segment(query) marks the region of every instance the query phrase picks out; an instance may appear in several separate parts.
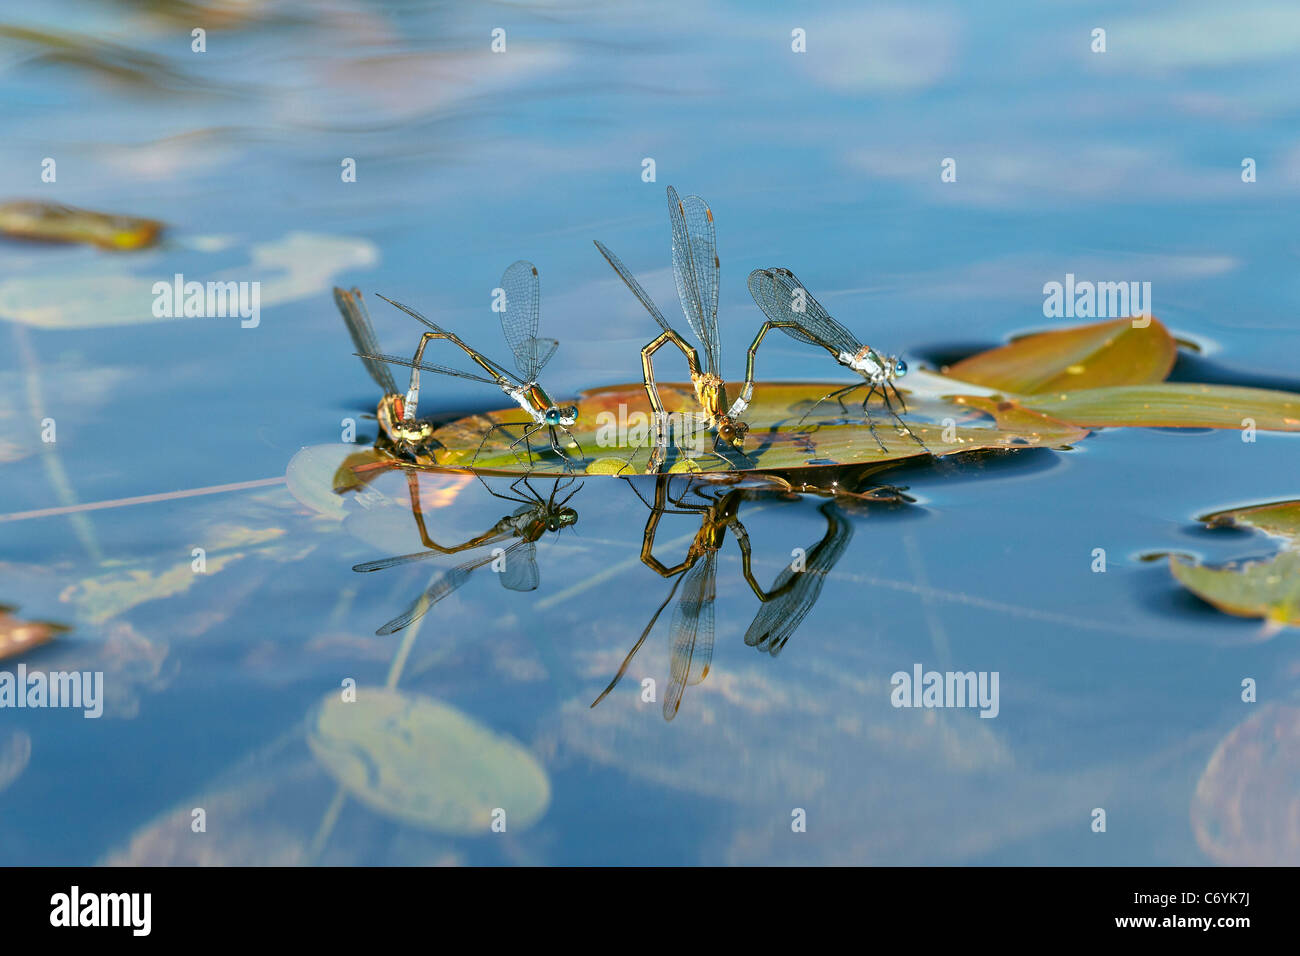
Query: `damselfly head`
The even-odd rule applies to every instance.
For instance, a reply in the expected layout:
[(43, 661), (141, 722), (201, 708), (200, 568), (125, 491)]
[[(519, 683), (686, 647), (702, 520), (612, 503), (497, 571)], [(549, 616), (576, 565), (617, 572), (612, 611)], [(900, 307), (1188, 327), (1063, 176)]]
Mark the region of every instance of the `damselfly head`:
[(906, 375), (908, 370), (908, 366), (904, 360), (900, 358), (896, 358), (893, 363), (892, 370), (892, 377), (896, 378), (900, 378)]
[(748, 429), (748, 425), (744, 423), (735, 423), (724, 417), (719, 422), (717, 426), (718, 437), (724, 441), (738, 448), (742, 448)]
[(547, 524), (548, 531), (556, 532), (564, 528), (576, 524), (577, 518), (577, 513), (575, 509), (566, 507), (555, 510), (548, 519)]
[(404, 415), (404, 403), (401, 396), (393, 394), (383, 396), (378, 405), (376, 417), (384, 434), (391, 440), (399, 444), (426, 444), (432, 437), (433, 425), (424, 420), (405, 420)]
[(546, 424), (553, 425), (572, 426), (576, 421), (579, 412), (575, 406), (562, 407), (552, 406), (546, 409), (544, 416)]
[(393, 426), (393, 437), (400, 441), (412, 444), (426, 444), (432, 437), (433, 427), (430, 423), (423, 421), (410, 422), (400, 421)]

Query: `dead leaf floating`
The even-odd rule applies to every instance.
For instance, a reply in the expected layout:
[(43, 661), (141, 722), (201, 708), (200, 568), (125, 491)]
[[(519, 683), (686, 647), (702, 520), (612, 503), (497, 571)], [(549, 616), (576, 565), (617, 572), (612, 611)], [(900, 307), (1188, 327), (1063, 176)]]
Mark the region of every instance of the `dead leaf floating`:
[(59, 624), (43, 621), (25, 621), (13, 615), (17, 610), (15, 606), (0, 605), (0, 660), (17, 656), (49, 642), (58, 634), (67, 632), (69, 628)]
[(59, 243), (87, 243), (110, 251), (132, 251), (147, 248), (155, 244), (164, 228), (163, 223), (155, 220), (115, 214), (110, 214), (42, 201), (16, 201), (0, 205), (0, 232), (9, 237)]

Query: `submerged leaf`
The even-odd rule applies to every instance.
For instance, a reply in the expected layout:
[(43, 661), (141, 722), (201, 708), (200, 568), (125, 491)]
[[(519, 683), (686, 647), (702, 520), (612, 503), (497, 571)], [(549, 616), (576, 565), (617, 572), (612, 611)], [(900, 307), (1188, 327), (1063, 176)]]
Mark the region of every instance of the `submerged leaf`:
[(1200, 848), (1219, 864), (1235, 866), (1300, 866), (1300, 789), (1295, 784), (1300, 771), (1300, 708), (1286, 705), (1261, 705), (1261, 709), (1230, 732), (1215, 749), (1198, 783), (1191, 807), (1191, 822)]
[(248, 528), (234, 525), (210, 528), (204, 559), (205, 565), (202, 573), (197, 573), (191, 561), (183, 561), (167, 566), (155, 561), (153, 567), (121, 568), (85, 578), (65, 588), (59, 599), (73, 605), (79, 617), (97, 626), (138, 606), (182, 594), (251, 554), (265, 554), (271, 545), (285, 538), (284, 528)]
[(1176, 355), (1176, 343), (1163, 324), (1153, 318), (1145, 328), (1135, 328), (1132, 319), (1124, 318), (1084, 326), (1029, 335), (1003, 346), (962, 360), (944, 371), (959, 380), (1022, 395), (1038, 394), (1125, 385), (1163, 382), (1172, 368)]
[(511, 832), (526, 828), (541, 817), (550, 801), (550, 785), (545, 771), (530, 752), (511, 739), (490, 730), (457, 709), (429, 698), (380, 687), (357, 687), (355, 702), (345, 702), (333, 691), (321, 702), (309, 724), (309, 747), (319, 762), (350, 794), (375, 811), (408, 824), (443, 833), (477, 835), (489, 832), (496, 807), (505, 810)]
[(20, 776), (28, 764), (31, 753), (31, 738), (24, 731), (0, 732), (0, 791), (4, 790)]

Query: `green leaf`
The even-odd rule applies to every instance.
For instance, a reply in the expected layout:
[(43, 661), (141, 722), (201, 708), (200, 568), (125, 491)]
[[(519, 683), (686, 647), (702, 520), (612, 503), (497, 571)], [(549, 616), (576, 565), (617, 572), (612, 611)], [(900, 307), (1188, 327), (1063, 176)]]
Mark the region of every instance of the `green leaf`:
[(1223, 611), (1237, 616), (1262, 618), (1276, 625), (1300, 626), (1300, 552), (1286, 551), (1269, 560), (1229, 564), (1220, 568), (1211, 568), (1178, 556), (1171, 556), (1171, 571), (1176, 579), (1199, 597)]
[(1162, 383), (1149, 385), (1120, 386), (1029, 396), (1020, 399), (1023, 405), (1047, 415), (1088, 428), (1120, 426), (1224, 428), (1243, 428), (1245, 419), (1252, 419), (1257, 430), (1300, 431), (1300, 394), (1244, 387), (1181, 383)]
[(944, 369), (944, 373), (956, 379), (1012, 393), (1026, 395), (1161, 382), (1168, 376), (1176, 356), (1176, 343), (1163, 324), (1153, 318), (1145, 328), (1135, 328), (1132, 319), (1126, 318), (1084, 326), (1029, 335), (998, 348), (972, 356)]
[(1211, 528), (1248, 527), (1282, 539), (1284, 550), (1271, 559), (1229, 564), (1214, 569), (1176, 555), (1171, 556), (1171, 571), (1177, 580), (1204, 600), (1227, 613), (1239, 616), (1264, 618), (1274, 626), (1300, 625), (1300, 501), (1284, 501), (1270, 504), (1229, 510), (1205, 516), (1201, 519)]
[[(861, 416), (860, 398), (848, 402), (850, 424), (833, 401), (820, 404), (817, 415), (803, 422), (804, 414), (841, 383), (782, 383), (756, 385), (754, 400), (745, 418), (750, 428), (744, 447), (749, 462), (732, 453), (736, 471), (759, 471), (805, 482), (809, 472), (834, 466), (872, 465), (932, 454), (940, 456), (985, 449), (1066, 446), (1083, 438), (1088, 431), (1010, 402), (1000, 402), (981, 396), (908, 395), (907, 424), (924, 446), (904, 432), (882, 407), (873, 401), (872, 416), (879, 442)], [(581, 449), (569, 447), (566, 452), (589, 474), (643, 473), (651, 451), (649, 408), (643, 385), (637, 383), (596, 389), (579, 395), (580, 416), (571, 431)], [(545, 428), (532, 437), (534, 460), (531, 467), (521, 447), (510, 447), (522, 434), (522, 416), (518, 408), (486, 413), (454, 421), (438, 429), (433, 437), (446, 448), (437, 452), (439, 466), (509, 474), (563, 474), (564, 462), (548, 448)], [(707, 453), (713, 442), (708, 436), (699, 452), (672, 448), (663, 470), (731, 470), (722, 460)], [(660, 383), (660, 393), (669, 412), (695, 408), (693, 387), (683, 383)], [(504, 422), (518, 423), (508, 437), (500, 428), (483, 439), (491, 425)], [(961, 384), (940, 379), (946, 388)]]
[(1253, 528), (1267, 534), (1286, 539), (1291, 547), (1300, 542), (1300, 501), (1290, 500), (1263, 505), (1228, 510), (1205, 516), (1201, 519), (1211, 527), (1232, 527), (1237, 526)]

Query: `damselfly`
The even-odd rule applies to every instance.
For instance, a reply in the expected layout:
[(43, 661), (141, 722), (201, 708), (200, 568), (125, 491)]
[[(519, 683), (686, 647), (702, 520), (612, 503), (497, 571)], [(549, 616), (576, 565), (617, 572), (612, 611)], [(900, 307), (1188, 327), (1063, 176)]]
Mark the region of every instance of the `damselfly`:
[(748, 279), (748, 286), (754, 299), (768, 318), (747, 351), (746, 390), (750, 389), (754, 380), (756, 351), (770, 328), (779, 329), (797, 340), (824, 348), (842, 365), (858, 373), (864, 380), (827, 394), (814, 407), (829, 398), (836, 398), (843, 409), (842, 396), (859, 388), (870, 386), (862, 407), (872, 435), (884, 452), (888, 450), (877, 434), (869, 407), (870, 400), (878, 391), (884, 405), (904, 432), (924, 448), (925, 444), (899, 415), (890, 399), (891, 392), (905, 414), (908, 409), (894, 382), (907, 374), (907, 365), (901, 358), (884, 355), (864, 344), (852, 333), (834, 319), (789, 270), (778, 268), (753, 270)]
[(731, 462), (717, 451), (719, 440), (750, 461), (743, 448), (748, 426), (738, 420), (749, 405), (749, 393), (728, 407), (726, 387), (719, 373), (720, 353), (717, 314), (720, 263), (717, 256), (713, 214), (702, 198), (693, 195), (682, 200), (670, 185), (667, 190), (672, 236), (672, 260), (679, 300), (688, 322), (703, 346), (706, 365), (701, 369), (697, 350), (674, 330), (632, 274), (611, 250), (598, 241), (594, 242), (598, 249), (664, 331), (642, 350), (644, 382), (654, 418), (654, 447), (645, 473), (658, 473), (666, 456), (668, 422), (654, 377), (653, 353), (671, 341), (685, 356), (700, 411), (700, 426), (713, 431), (714, 440), (711, 452), (732, 468)]
[(516, 591), (532, 591), (538, 587), (540, 579), (536, 558), (536, 542), (548, 532), (556, 533), (577, 523), (577, 511), (567, 504), (581, 488), (581, 483), (570, 491), (574, 478), (555, 479), (548, 495), (544, 497), (531, 485), (526, 475), (510, 484), (511, 495), (499, 493), (483, 482), (485, 488), (495, 497), (520, 503), (520, 507), (504, 516), (485, 532), (454, 546), (441, 546), (428, 535), (417, 496), (413, 496), (412, 505), (422, 542), (429, 550), (356, 564), (353, 571), (370, 572), (427, 559), (437, 555), (449, 555), (514, 540), (508, 547), (492, 549), (488, 554), (457, 566), (437, 576), (404, 612), (381, 627), (376, 634), (387, 635), (403, 629), (424, 615), (434, 605), (461, 587), (475, 570), (489, 564), (498, 571), (503, 587)]
[(378, 349), (377, 340), (360, 290), (354, 287), (350, 292), (335, 286), (334, 297), (356, 348), (369, 374), (383, 392), (377, 408), (376, 416), (380, 430), (380, 445), (386, 444), (399, 455), (409, 456), (417, 461), (433, 461), (433, 455), (429, 446), (434, 443), (432, 436), (435, 427), (429, 422), (406, 417), (404, 413), (404, 399), (398, 392), (389, 367), (377, 358)]
[[(531, 437), (539, 430), (547, 428), (551, 449), (565, 461), (566, 470), (574, 462), (560, 445), (557, 430), (567, 435), (570, 443), (581, 450), (569, 429), (577, 420), (577, 406), (557, 406), (537, 382), (537, 376), (558, 348), (557, 340), (537, 337), (539, 310), (539, 273), (532, 263), (521, 260), (509, 266), (502, 277), (501, 288), (504, 294), (504, 307), (501, 313), (502, 329), (514, 355), (518, 374), (513, 374), (412, 308), (381, 296), (386, 301), (415, 318), (431, 330), (424, 333), (411, 360), (369, 351), (362, 358), (410, 367), (412, 371), (403, 407), (405, 421), (414, 421), (418, 407), (420, 371), (428, 371), (497, 386), (529, 415), (529, 422), (496, 423), (487, 430), (474, 457), (475, 462), (492, 431), (501, 430), (510, 435), (509, 429), (524, 425), (523, 435), (509, 446), (513, 453), (522, 444), (532, 465)], [(434, 339), (446, 339), (464, 351), (487, 376), (423, 362), (425, 347)]]
[[(692, 482), (675, 499), (668, 495), (670, 476), (662, 475), (656, 484), (654, 504), (641, 499), (651, 510), (643, 535), (641, 561), (662, 577), (676, 579), (666, 599), (656, 611), (607, 687), (590, 706), (594, 707), (614, 689), (681, 585), (685, 585), (670, 624), (671, 676), (663, 703), (664, 718), (671, 721), (678, 711), (686, 686), (700, 683), (709, 674), (714, 642), (714, 603), (716, 595), (717, 555), (730, 528), (741, 552), (743, 578), (765, 608), (777, 606), (795, 617), (786, 630), (774, 627), (770, 615), (756, 620), (749, 631), (778, 652), (821, 591), (819, 580), (844, 551), (846, 522), (829, 525), (828, 532), (817, 547), (811, 570), (780, 574), (772, 589), (764, 592), (752, 573), (749, 537), (738, 516), (741, 503), (771, 493), (739, 487), (722, 494)], [(699, 514), (702, 524), (682, 563), (667, 568), (653, 553), (657, 528), (663, 514)], [(835, 534), (843, 539), (838, 545), (832, 539)], [(689, 494), (696, 502), (685, 501)]]

